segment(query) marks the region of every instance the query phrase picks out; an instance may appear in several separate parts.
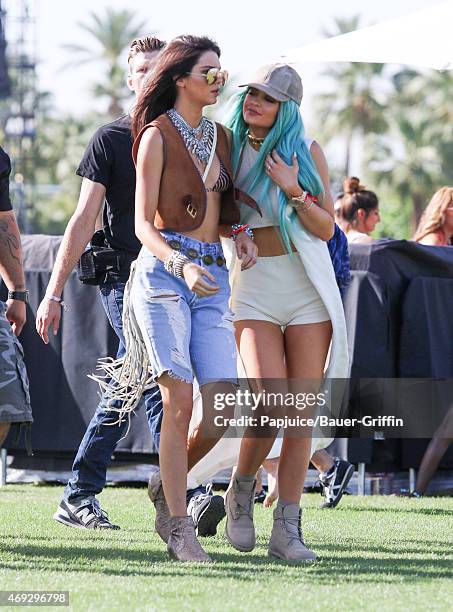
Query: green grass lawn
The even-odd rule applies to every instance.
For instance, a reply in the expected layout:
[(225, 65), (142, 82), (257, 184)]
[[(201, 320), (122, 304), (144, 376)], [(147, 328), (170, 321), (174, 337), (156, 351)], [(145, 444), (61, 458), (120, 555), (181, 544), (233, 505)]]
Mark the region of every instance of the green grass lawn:
[(153, 530), (151, 506), (144, 489), (108, 488), (99, 498), (113, 521), (123, 526), (121, 531), (95, 532), (68, 528), (53, 521), (51, 517), (59, 500), (62, 488), (25, 485), (9, 485), (0, 490), (0, 590), (69, 590), (71, 610), (264, 610), (342, 610), (451, 610), (452, 594), (452, 566), (453, 498), (428, 498), (420, 500), (391, 497), (345, 497), (336, 510), (319, 510), (320, 496), (306, 495), (303, 500), (304, 512), (303, 523), (306, 541), (318, 553), (319, 561), (307, 566), (290, 565), (267, 559), (267, 541), (271, 526), (271, 511), (256, 506), (257, 548), (250, 554), (241, 554), (228, 545), (221, 532), (216, 537), (202, 540), (207, 551), (217, 562), (209, 566), (178, 564), (168, 560), (163, 544)]

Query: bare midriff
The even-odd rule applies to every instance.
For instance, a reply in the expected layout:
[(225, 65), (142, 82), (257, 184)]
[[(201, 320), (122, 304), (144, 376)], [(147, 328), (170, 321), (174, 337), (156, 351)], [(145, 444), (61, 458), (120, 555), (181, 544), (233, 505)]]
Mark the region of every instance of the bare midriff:
[[(272, 257), (287, 254), (287, 250), (284, 245), (280, 232), (278, 228), (269, 226), (270, 227), (258, 228), (254, 229), (254, 241), (258, 249), (258, 257)], [(295, 252), (296, 248), (292, 245), (292, 251)]]
[(205, 243), (212, 243), (219, 242), (219, 225), (221, 202), (221, 194), (212, 192), (207, 194), (206, 213), (202, 223), (196, 230), (185, 232), (183, 234), (187, 236)]

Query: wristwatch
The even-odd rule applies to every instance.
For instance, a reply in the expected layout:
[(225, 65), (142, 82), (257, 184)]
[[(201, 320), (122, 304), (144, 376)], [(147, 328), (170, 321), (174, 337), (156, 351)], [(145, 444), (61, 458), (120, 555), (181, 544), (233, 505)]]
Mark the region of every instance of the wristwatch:
[(8, 291), (8, 299), (17, 300), (24, 301), (22, 302), (28, 303), (29, 299), (28, 300), (29, 295), (29, 291), (27, 290), (23, 290), (25, 291)]

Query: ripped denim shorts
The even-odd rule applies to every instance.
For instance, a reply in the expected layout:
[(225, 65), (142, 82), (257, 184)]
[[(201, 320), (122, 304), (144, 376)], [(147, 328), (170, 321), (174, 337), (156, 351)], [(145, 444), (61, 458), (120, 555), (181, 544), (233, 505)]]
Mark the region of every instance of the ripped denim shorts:
[(162, 231), (162, 235), (172, 248), (180, 251), (199, 265), (207, 269), (215, 278), (220, 290), (211, 297), (199, 297), (190, 290), (183, 278), (177, 278), (165, 270), (163, 262), (143, 246), (138, 257), (131, 295), (133, 309), (147, 349), (155, 380), (165, 373), (177, 379), (192, 383), (195, 375), (199, 385), (220, 381), (237, 381), (236, 347), (233, 325), (233, 314), (229, 307), (230, 289), (228, 272), (220, 243), (204, 243), (176, 232)]

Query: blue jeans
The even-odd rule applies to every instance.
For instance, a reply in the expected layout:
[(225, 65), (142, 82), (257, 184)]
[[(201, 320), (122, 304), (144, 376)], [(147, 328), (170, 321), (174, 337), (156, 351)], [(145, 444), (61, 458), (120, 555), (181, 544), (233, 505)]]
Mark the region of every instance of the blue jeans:
[[(118, 442), (125, 432), (127, 425), (127, 420), (121, 425), (112, 426), (107, 424), (117, 421), (117, 414), (107, 411), (102, 398), (82, 440), (72, 467), (72, 477), (65, 488), (63, 498), (71, 503), (100, 493), (105, 486), (107, 466)], [(103, 285), (101, 289), (101, 299), (109, 321), (119, 340), (117, 358), (122, 357), (125, 352), (124, 339), (122, 329), (122, 320), (123, 298), (125, 283), (116, 282)], [(162, 414), (163, 407), (160, 391), (157, 387), (144, 393), (140, 407), (144, 403), (149, 427), (155, 447), (159, 449)]]
[(219, 288), (218, 293), (202, 298), (191, 291), (183, 278), (178, 278), (166, 271), (163, 262), (143, 246), (139, 255), (131, 291), (131, 300), (147, 351), (155, 381), (164, 373), (175, 378), (192, 384), (194, 373), (200, 386), (210, 382), (237, 380), (237, 359), (233, 325), (233, 314), (229, 307), (230, 289), (228, 272), (220, 243), (205, 243), (176, 232), (162, 231), (162, 235), (172, 248), (189, 257), (192, 261), (210, 272)]

